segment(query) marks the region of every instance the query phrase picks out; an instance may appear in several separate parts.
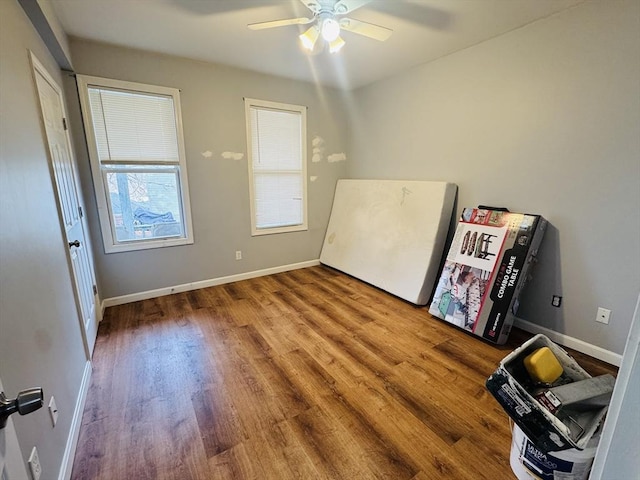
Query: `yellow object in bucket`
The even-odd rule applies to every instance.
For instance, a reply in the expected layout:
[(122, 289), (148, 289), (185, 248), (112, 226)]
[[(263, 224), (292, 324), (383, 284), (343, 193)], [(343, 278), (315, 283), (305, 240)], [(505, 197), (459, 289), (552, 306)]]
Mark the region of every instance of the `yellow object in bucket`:
[(545, 383), (552, 383), (558, 379), (563, 373), (563, 368), (549, 347), (541, 347), (529, 355), (524, 360), (524, 365), (527, 371), (534, 381)]

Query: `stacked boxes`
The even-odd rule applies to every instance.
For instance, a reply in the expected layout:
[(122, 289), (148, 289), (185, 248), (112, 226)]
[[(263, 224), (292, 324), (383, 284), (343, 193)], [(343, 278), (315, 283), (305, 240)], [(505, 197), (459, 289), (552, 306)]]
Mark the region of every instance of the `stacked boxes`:
[(477, 208), (464, 208), (429, 309), (431, 314), (496, 344), (505, 344), (517, 311), (519, 294), (527, 278), (529, 269), (536, 255), (548, 223), (540, 216)]

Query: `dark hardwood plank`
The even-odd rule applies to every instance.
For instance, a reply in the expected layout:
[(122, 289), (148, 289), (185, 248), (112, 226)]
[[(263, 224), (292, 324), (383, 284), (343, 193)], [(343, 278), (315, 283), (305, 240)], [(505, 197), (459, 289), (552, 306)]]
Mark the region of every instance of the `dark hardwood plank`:
[[(314, 267), (108, 308), (100, 327), (94, 355), (94, 371), (83, 418), (72, 476), (73, 480), (156, 479), (350, 479), (432, 479), (489, 480), (513, 478), (509, 465), (511, 435), (508, 417), (484, 387), (484, 381), (496, 369), (501, 359), (532, 335), (515, 329), (507, 346), (493, 346), (430, 316), (424, 307), (417, 307), (327, 267)], [(615, 373), (615, 368), (576, 352), (570, 352), (590, 374)]]

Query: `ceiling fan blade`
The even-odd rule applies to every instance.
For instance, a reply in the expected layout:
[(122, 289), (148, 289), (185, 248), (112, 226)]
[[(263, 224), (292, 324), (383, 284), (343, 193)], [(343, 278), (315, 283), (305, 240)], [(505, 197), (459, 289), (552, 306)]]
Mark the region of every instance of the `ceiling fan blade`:
[(355, 10), (371, 2), (371, 0), (341, 0), (335, 3), (334, 12), (339, 15), (350, 13)]
[(315, 14), (319, 13), (323, 5), (321, 4), (321, 0), (300, 0), (301, 3)]
[(370, 23), (348, 18), (344, 18), (340, 20), (340, 25), (341, 29), (381, 41), (387, 40), (393, 32), (393, 30)]
[(307, 24), (313, 22), (313, 18), (300, 17), (290, 19), (278, 20), (265, 22), (255, 23), (247, 25), (249, 29), (254, 30), (258, 30), (279, 27), (291, 25), (302, 25)]
[(314, 14), (318, 14), (322, 11), (332, 12), (337, 15), (342, 15), (347, 14), (371, 2), (373, 0), (300, 0), (301, 3), (307, 8), (311, 10)]

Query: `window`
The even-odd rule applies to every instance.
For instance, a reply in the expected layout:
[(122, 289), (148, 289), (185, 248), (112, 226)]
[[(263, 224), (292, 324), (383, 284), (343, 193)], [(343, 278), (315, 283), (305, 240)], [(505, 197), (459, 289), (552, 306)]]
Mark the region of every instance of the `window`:
[(276, 103), (252, 99), (245, 99), (248, 144), (252, 235), (257, 235), (307, 230), (306, 165), (306, 107)]
[(188, 244), (193, 243), (180, 108), (179, 93), (177, 89), (78, 75), (78, 85), (104, 244), (106, 253)]

